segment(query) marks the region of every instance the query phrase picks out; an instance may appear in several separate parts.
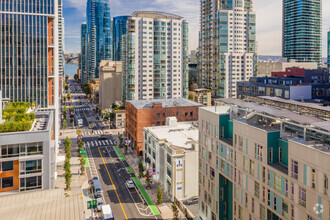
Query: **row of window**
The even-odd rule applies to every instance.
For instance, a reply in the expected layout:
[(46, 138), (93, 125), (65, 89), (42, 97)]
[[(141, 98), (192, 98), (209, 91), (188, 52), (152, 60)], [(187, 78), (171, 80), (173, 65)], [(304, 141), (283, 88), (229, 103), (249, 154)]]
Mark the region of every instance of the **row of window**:
[(1, 149), (0, 154), (0, 158), (7, 158), (12, 157), (25, 156), (41, 154), (43, 153), (43, 146), (41, 142), (37, 142), (39, 143), (18, 144), (12, 145), (3, 145), (0, 147)]

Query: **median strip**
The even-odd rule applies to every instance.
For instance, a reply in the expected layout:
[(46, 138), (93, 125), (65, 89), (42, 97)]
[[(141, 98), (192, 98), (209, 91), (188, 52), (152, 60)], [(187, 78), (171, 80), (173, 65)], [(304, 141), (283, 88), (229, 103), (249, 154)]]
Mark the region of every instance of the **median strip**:
[(155, 206), (153, 202), (138, 179), (137, 177), (132, 177), (132, 181), (133, 180), (135, 184), (138, 188), (145, 200), (149, 206), (151, 210), (155, 216), (160, 215), (160, 213), (156, 206)]
[(129, 167), (126, 167), (126, 169), (129, 174), (133, 174), (133, 170)]

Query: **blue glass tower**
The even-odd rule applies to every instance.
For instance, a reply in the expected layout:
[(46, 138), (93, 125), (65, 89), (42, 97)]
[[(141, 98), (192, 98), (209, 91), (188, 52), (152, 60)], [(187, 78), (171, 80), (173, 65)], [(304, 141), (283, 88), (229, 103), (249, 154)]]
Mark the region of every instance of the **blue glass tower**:
[(328, 54), (327, 65), (330, 70), (330, 32), (329, 30), (328, 34), (327, 49), (328, 53), (327, 56)]
[(130, 16), (118, 16), (113, 18), (113, 25), (112, 29), (113, 35), (113, 56), (115, 61), (121, 61), (122, 59), (121, 51), (122, 41), (122, 36), (127, 33), (127, 21)]
[(113, 57), (112, 52), (112, 39), (111, 28), (110, 7), (107, 0), (88, 0), (87, 3), (87, 51), (86, 60), (87, 64), (86, 68), (87, 76), (87, 80), (98, 78), (99, 74), (98, 71), (98, 67), (101, 60), (112, 60)]
[(321, 0), (283, 0), (283, 34), (282, 57), (289, 59), (294, 59), (298, 62), (314, 62), (321, 63), (321, 36), (322, 32), (321, 23), (321, 11), (322, 13), (321, 4)]

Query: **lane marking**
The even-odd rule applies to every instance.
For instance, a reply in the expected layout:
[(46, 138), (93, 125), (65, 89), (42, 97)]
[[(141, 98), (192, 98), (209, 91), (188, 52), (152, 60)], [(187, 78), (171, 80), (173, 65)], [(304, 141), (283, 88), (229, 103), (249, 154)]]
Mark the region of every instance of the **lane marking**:
[(114, 190), (116, 194), (121, 207), (124, 214), (126, 220), (128, 220), (126, 213), (120, 199), (115, 186), (112, 179), (108, 169), (106, 165), (105, 161), (102, 154), (100, 150), (100, 148), (98, 148), (99, 153), (105, 166), (107, 172), (110, 180), (113, 186)]
[(136, 191), (140, 198), (143, 204), (144, 204), (144, 201), (141, 196), (136, 187), (134, 186), (135, 191)]

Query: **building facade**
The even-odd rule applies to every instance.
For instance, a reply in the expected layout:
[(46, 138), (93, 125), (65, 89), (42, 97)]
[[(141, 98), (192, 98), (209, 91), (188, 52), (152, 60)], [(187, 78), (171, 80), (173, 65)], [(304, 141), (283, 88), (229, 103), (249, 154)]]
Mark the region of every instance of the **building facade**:
[(330, 30), (328, 33), (328, 39), (327, 44), (328, 42), (327, 47), (328, 45), (327, 49), (328, 47), (328, 52), (327, 50), (328, 54), (327, 52), (328, 56), (327, 63), (328, 69), (330, 69)]
[[(329, 208), (330, 202), (329, 191), (330, 159), (329, 142), (329, 122), (311, 116), (307, 119), (306, 115), (301, 115), (285, 110), (280, 110), (275, 108), (235, 99), (219, 99), (220, 102), (228, 103), (221, 106), (201, 108), (199, 114), (199, 190), (200, 205), (199, 212), (203, 219), (258, 219), (262, 220), (271, 219), (329, 219)], [(322, 122), (324, 126), (309, 126)]]
[(137, 100), (127, 101), (125, 106), (126, 114), (126, 130), (125, 128), (126, 139), (130, 140), (130, 145), (132, 149), (138, 156), (142, 156), (143, 146), (143, 128), (146, 127), (166, 125), (166, 117), (176, 117), (179, 122), (192, 121), (198, 121), (198, 108), (202, 105), (186, 99), (182, 99), (178, 99), (144, 100)]
[(185, 200), (199, 196), (198, 195), (198, 172), (195, 171), (198, 170), (198, 128), (197, 123), (191, 122), (182, 122), (178, 123), (176, 117), (170, 117), (166, 119), (167, 121), (166, 126), (152, 127), (143, 128), (144, 145), (143, 146), (143, 163), (147, 170), (155, 171), (152, 177), (155, 181), (159, 182), (167, 195), (174, 201), (174, 197), (179, 200)]
[(117, 16), (113, 18), (112, 25), (113, 43), (113, 60), (116, 61), (122, 61), (122, 36), (127, 33), (127, 20), (132, 16)]
[(299, 62), (315, 62), (321, 65), (322, 51), (322, 39), (321, 41), (322, 33), (322, 5), (321, 0), (303, 0), (297, 1), (287, 0), (283, 0), (283, 9), (282, 52), (282, 57), (286, 58), (289, 60), (293, 59)]
[(37, 112), (35, 121), (31, 130), (23, 132), (10, 132), (0, 133), (0, 192), (10, 192), (8, 191), (19, 192), (40, 189), (51, 189), (55, 187), (56, 147), (53, 133), (54, 123), (53, 112)]
[(112, 42), (111, 23), (110, 10), (110, 6), (107, 0), (88, 0), (87, 3), (87, 45), (86, 64), (87, 82), (92, 79), (98, 78), (99, 76), (98, 67), (101, 60), (112, 60), (113, 56)]
[(79, 69), (80, 67), (81, 77), (80, 76), (81, 81), (85, 84), (88, 83), (87, 70), (87, 23), (83, 23), (81, 26), (81, 47), (80, 60), (80, 64)]
[(292, 61), (288, 62), (283, 62), (279, 61), (277, 62), (258, 62), (258, 69), (257, 76), (263, 77), (264, 76), (271, 76), (272, 72), (281, 72), (286, 71), (287, 68), (296, 68), (313, 69), (317, 69), (318, 67), (318, 63), (304, 62), (296, 62)]
[(124, 100), (139, 100), (175, 98), (188, 98), (188, 22), (179, 16), (162, 12), (142, 11), (133, 13), (131, 18), (128, 19), (128, 32), (123, 39), (122, 53), (123, 71), (123, 90)]
[(0, 3), (0, 48), (2, 48), (0, 52), (0, 89), (4, 98), (9, 98), (11, 102), (20, 101), (35, 103), (41, 110), (49, 110), (54, 112), (54, 133), (57, 147), (60, 124), (60, 108), (59, 110), (60, 100), (61, 79), (63, 72), (63, 34), (62, 1), (54, 0), (33, 2), (25, 0), (20, 0), (16, 1), (8, 1)]
[(256, 15), (253, 11), (253, 0), (247, 0), (237, 1), (227, 0), (223, 1), (219, 0), (200, 1), (201, 6), (200, 19), (200, 27), (199, 54), (200, 58), (198, 79), (199, 87), (210, 89), (213, 97), (236, 97), (237, 90), (236, 85), (237, 82), (247, 80), (256, 74), (257, 68), (256, 43)]
[(211, 95), (211, 91), (207, 89), (195, 89), (194, 91), (190, 91), (189, 94), (189, 99), (195, 102), (202, 104), (202, 105), (211, 106), (212, 99)]
[(117, 101), (122, 102), (122, 62), (118, 61), (112, 61), (102, 60), (99, 67), (99, 72), (100, 76), (99, 79), (100, 85), (99, 102), (99, 106), (101, 110), (110, 109), (111, 106)]

